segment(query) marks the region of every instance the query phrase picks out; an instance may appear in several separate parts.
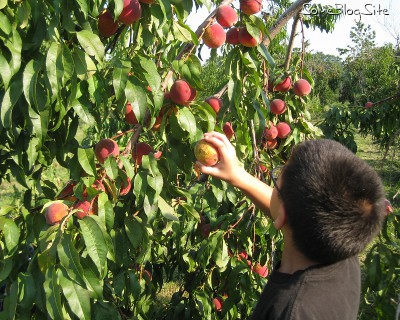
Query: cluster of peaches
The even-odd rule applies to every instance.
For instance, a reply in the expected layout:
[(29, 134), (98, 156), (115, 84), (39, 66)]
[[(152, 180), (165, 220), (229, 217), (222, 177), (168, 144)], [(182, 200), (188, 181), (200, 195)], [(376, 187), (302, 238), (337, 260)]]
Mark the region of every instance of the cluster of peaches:
[[(263, 138), (264, 138), (266, 147), (271, 150), (276, 148), (278, 144), (277, 138), (282, 139), (286, 138), (290, 133), (291, 129), (288, 123), (281, 121), (275, 124), (270, 120), (269, 123), (264, 130)], [(307, 96), (311, 91), (311, 86), (307, 80), (303, 79), (298, 79), (293, 85), (293, 90), (294, 94), (300, 97)], [(271, 81), (269, 84), (269, 90), (273, 92), (276, 91), (281, 92), (285, 92), (289, 91), (292, 87), (292, 80), (290, 76), (288, 76), (281, 81), (275, 85)], [(277, 115), (283, 114), (287, 110), (287, 106), (284, 100), (280, 99), (274, 99), (270, 101), (270, 110), (272, 114)]]
[[(98, 197), (101, 192), (116, 193), (115, 188), (119, 187), (118, 195), (123, 196), (127, 195), (131, 189), (132, 185), (131, 180), (124, 170), (120, 170), (120, 176), (115, 180), (110, 179), (104, 174), (99, 178), (88, 188), (85, 187), (79, 200), (75, 195), (74, 188), (77, 184), (77, 181), (70, 180), (59, 193), (56, 199), (72, 203), (71, 209), (64, 202), (58, 201), (51, 204), (46, 208), (45, 213), (46, 223), (50, 225), (58, 224), (71, 210), (75, 210), (74, 215), (79, 219), (83, 219), (86, 215), (98, 214)], [(117, 159), (120, 154), (119, 146), (114, 140), (108, 138), (100, 140), (96, 145), (95, 150), (96, 158), (100, 164), (104, 164), (107, 157), (113, 157)], [(153, 153), (155, 158), (158, 159), (162, 156), (162, 151), (156, 151), (148, 144), (144, 142), (138, 142), (132, 150), (132, 159), (137, 166), (141, 166), (143, 156)], [(97, 168), (101, 167), (97, 164)]]
[[(221, 46), (225, 43), (236, 45), (240, 44), (247, 47), (255, 47), (262, 41), (262, 35), (261, 31), (258, 40), (252, 36), (245, 27), (238, 28), (233, 26), (238, 22), (238, 16), (236, 10), (232, 7), (228, 5), (222, 5), (217, 9), (216, 16), (216, 22), (208, 26), (205, 30), (203, 36), (203, 43), (210, 48), (217, 48)], [(262, 0), (240, 0), (240, 10), (243, 14), (252, 15), (261, 11), (262, 7)], [(224, 28), (229, 28), (227, 32), (225, 32)]]

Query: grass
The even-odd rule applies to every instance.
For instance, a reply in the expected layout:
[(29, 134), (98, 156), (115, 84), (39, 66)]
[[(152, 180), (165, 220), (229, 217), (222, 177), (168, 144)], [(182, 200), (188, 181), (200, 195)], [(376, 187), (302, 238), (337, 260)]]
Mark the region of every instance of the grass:
[(369, 136), (363, 137), (357, 135), (355, 139), (358, 147), (357, 155), (377, 171), (383, 182), (385, 189), (387, 199), (389, 199), (395, 211), (400, 208), (400, 154), (399, 142), (390, 148), (385, 159), (385, 150), (380, 149)]

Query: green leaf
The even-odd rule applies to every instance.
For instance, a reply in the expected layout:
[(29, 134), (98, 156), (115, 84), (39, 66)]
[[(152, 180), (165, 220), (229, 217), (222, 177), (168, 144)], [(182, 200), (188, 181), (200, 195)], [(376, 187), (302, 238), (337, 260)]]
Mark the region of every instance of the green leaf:
[[(13, 269), (13, 264), (12, 257), (8, 257), (3, 259), (0, 261), (0, 281), (2, 281), (6, 279), (10, 274)], [(0, 244), (1, 246), (1, 241)]]
[(38, 149), (40, 146), (40, 140), (37, 138), (32, 138), (29, 142), (26, 152), (28, 158), (29, 168), (33, 167), (38, 156)]
[(260, 105), (258, 101), (254, 101), (252, 105), (254, 107), (255, 111), (253, 120), (256, 133), (256, 137), (258, 141), (260, 141), (264, 130), (266, 125), (266, 121), (265, 117), (260, 108)]
[(77, 32), (77, 36), (78, 40), (82, 47), (88, 55), (93, 56), (94, 56), (99, 63), (101, 63), (104, 57), (105, 48), (98, 35), (94, 34), (94, 33), (87, 30), (84, 30)]
[(64, 296), (68, 302), (68, 305), (72, 312), (76, 315), (78, 319), (91, 319), (91, 310), (90, 293), (84, 288), (83, 288), (74, 282), (68, 279), (68, 278), (64, 271), (61, 271), (59, 268), (58, 272), (59, 283), (62, 289)]
[(179, 220), (173, 207), (170, 206), (164, 199), (160, 197), (158, 200), (158, 206), (163, 217), (169, 220), (178, 221), (180, 221)]
[(65, 269), (70, 279), (78, 283), (83, 287), (85, 287), (84, 276), (83, 269), (80, 261), (80, 257), (78, 252), (73, 244), (71, 235), (65, 232), (62, 237), (61, 242), (57, 247), (57, 251), (59, 259), (61, 264)]
[(29, 273), (24, 273), (20, 272), (18, 276), (19, 296), (19, 301), (18, 303), (21, 308), (30, 310), (32, 308), (35, 298), (37, 291), (33, 277), (33, 275)]
[(12, 74), (11, 69), (7, 61), (2, 54), (1, 56), (0, 54), (0, 75), (2, 78), (5, 89), (7, 89), (9, 85), (9, 83), (12, 77)]
[(92, 298), (97, 299), (103, 299), (103, 288), (104, 282), (102, 278), (99, 278), (98, 273), (97, 267), (94, 264), (89, 258), (89, 256), (86, 260), (84, 257), (81, 257), (81, 262), (83, 269), (85, 277), (85, 280), (87, 287), (89, 290)]
[[(180, 41), (185, 42), (190, 42), (194, 39), (192, 39), (192, 34), (185, 25), (175, 20), (173, 22), (173, 30), (175, 38)], [(197, 42), (199, 41), (196, 38)]]
[(0, 0), (0, 9), (2, 9), (6, 7), (7, 5), (8, 0)]
[(46, 70), (48, 79), (50, 83), (49, 89), (50, 89), (54, 97), (58, 92), (58, 88), (59, 88), (58, 84), (57, 73), (57, 57), (59, 48), (59, 44), (56, 42), (52, 42), (50, 46), (47, 51), (46, 60)]
[(76, 1), (80, 8), (80, 10), (83, 14), (85, 19), (87, 19), (89, 9), (88, 6), (88, 2), (85, 0), (78, 0)]
[(128, 77), (128, 74), (130, 70), (131, 66), (131, 65), (130, 61), (123, 60), (119, 60), (115, 62), (113, 74), (113, 84), (115, 95), (117, 100), (121, 98), (124, 93)]
[(178, 111), (177, 118), (178, 122), (182, 129), (188, 132), (189, 134), (189, 138), (193, 140), (196, 136), (196, 129), (197, 127), (195, 118), (191, 111), (187, 108), (183, 108)]
[(16, 319), (16, 312), (18, 301), (18, 284), (17, 282), (13, 282), (10, 286), (9, 293), (6, 297), (3, 308), (8, 311), (7, 312), (9, 317), (6, 319)]
[(2, 216), (6, 215), (12, 211), (19, 209), (15, 206), (7, 205), (3, 205), (0, 209), (0, 216)]
[(128, 102), (130, 102), (132, 106), (132, 108), (139, 122), (141, 123), (146, 113), (147, 107), (147, 96), (145, 91), (144, 90), (136, 80), (129, 79), (126, 84), (125, 93), (126, 99), (127, 97)]
[(5, 129), (9, 129), (11, 127), (12, 119), (12, 113), (13, 109), (19, 98), (22, 93), (22, 85), (21, 81), (17, 80), (12, 82), (10, 86), (6, 91), (4, 95), (2, 102), (1, 100), (0, 117), (1, 124)]
[(228, 251), (226, 243), (224, 239), (223, 230), (218, 230), (215, 236), (217, 239), (217, 244), (213, 253), (213, 259), (214, 259), (217, 266), (219, 267), (221, 272), (225, 270), (228, 263), (230, 259), (228, 253)]
[(9, 219), (4, 217), (0, 217), (0, 231), (1, 229), (4, 235), (5, 242), (8, 252), (9, 255), (12, 255), (17, 248), (18, 246), (20, 235), (20, 231), (18, 227), (12, 219)]
[(115, 180), (118, 176), (118, 166), (117, 162), (115, 158), (110, 156), (106, 158), (104, 162), (104, 166), (107, 174), (111, 179)]
[(138, 220), (138, 218), (130, 216), (129, 216), (125, 218), (125, 230), (128, 238), (130, 242), (135, 249), (140, 245), (144, 237), (146, 230)]
[(108, 198), (107, 194), (105, 193), (101, 193), (97, 201), (98, 201), (98, 216), (104, 220), (107, 228), (107, 230), (111, 230), (113, 228), (114, 224), (114, 212), (112, 204)]
[(145, 71), (144, 76), (148, 84), (152, 90), (152, 92), (158, 91), (156, 90), (159, 89), (161, 85), (161, 78), (158, 72), (159, 72), (157, 67), (155, 63), (147, 57), (143, 57), (139, 56), (140, 65)]
[(200, 220), (200, 215), (193, 206), (191, 206), (185, 203), (181, 204), (181, 205), (185, 210), (186, 212), (190, 214), (199, 222), (200, 222), (201, 218)]
[(61, 302), (61, 288), (58, 282), (57, 273), (54, 264), (47, 269), (45, 276), (45, 280), (43, 285), (46, 297), (46, 311), (52, 319), (65, 319), (67, 318)]
[(17, 30), (13, 28), (4, 42), (5, 45), (9, 50), (11, 54), (11, 60), (9, 63), (11, 70), (13, 75), (17, 73), (19, 71), (21, 64), (21, 59), (22, 41), (20, 36)]
[(73, 57), (75, 68), (76, 73), (80, 80), (85, 80), (90, 78), (97, 70), (96, 71), (96, 66), (91, 57), (82, 50), (78, 48), (75, 48), (75, 50), (72, 55)]
[(55, 245), (51, 245), (50, 247), (46, 249), (42, 252), (38, 254), (38, 263), (39, 267), (43, 274), (44, 273), (45, 273), (48, 268), (54, 266), (57, 257), (56, 254), (56, 249), (57, 249)]
[(114, 17), (119, 17), (119, 16), (121, 13), (123, 9), (124, 5), (124, 4), (123, 0), (114, 0)]
[(96, 176), (96, 167), (94, 157), (95, 157), (94, 152), (92, 148), (78, 148), (78, 159), (79, 163), (86, 173), (92, 176)]
[(267, 60), (271, 68), (274, 69), (276, 65), (274, 59), (273, 59), (265, 45), (262, 42), (257, 48), (260, 53), (264, 58), (266, 60)]
[(121, 316), (120, 315), (119, 310), (115, 304), (114, 303), (98, 300), (94, 305), (93, 310), (94, 308), (94, 320), (108, 320), (110, 319), (121, 320)]
[(104, 277), (106, 268), (106, 259), (108, 250), (107, 249), (107, 244), (100, 226), (96, 220), (91, 216), (86, 216), (85, 219), (79, 220), (79, 224), (81, 228), (81, 232), (85, 243), (88, 254), (96, 266), (98, 271), (100, 275)]
[(148, 184), (147, 179), (147, 173), (143, 171), (141, 171), (135, 176), (133, 185), (134, 187), (134, 193), (136, 197), (136, 205), (139, 206), (143, 203), (145, 195), (147, 191)]
[(134, 167), (133, 167), (131, 162), (124, 156), (120, 156), (119, 160), (121, 161), (124, 167), (124, 169), (128, 177), (131, 179), (133, 178), (135, 174)]
[(137, 274), (136, 274), (130, 270), (128, 270), (128, 274), (127, 277), (128, 277), (134, 298), (138, 300), (140, 297), (141, 292), (142, 290)]
[(95, 123), (95, 119), (88, 109), (87, 106), (82, 103), (77, 99), (75, 99), (71, 104), (72, 107), (80, 119), (87, 124), (92, 125)]

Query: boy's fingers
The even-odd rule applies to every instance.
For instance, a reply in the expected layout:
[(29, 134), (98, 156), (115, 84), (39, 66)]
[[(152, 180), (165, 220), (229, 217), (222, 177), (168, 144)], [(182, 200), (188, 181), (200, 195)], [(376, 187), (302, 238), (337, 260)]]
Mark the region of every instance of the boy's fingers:
[(203, 165), (201, 162), (197, 161), (196, 160), (196, 165), (197, 165), (201, 173), (209, 175), (213, 175), (213, 174), (216, 170), (215, 168), (208, 166)]
[(217, 137), (212, 135), (205, 136), (205, 138), (206, 142), (209, 142), (215, 146), (217, 148), (220, 155), (220, 157), (224, 157), (226, 153), (227, 149), (227, 147), (224, 142)]
[(229, 145), (230, 143), (226, 136), (224, 134), (214, 131), (211, 132), (203, 134), (206, 136), (206, 135), (209, 136), (214, 137), (220, 140), (225, 144)]

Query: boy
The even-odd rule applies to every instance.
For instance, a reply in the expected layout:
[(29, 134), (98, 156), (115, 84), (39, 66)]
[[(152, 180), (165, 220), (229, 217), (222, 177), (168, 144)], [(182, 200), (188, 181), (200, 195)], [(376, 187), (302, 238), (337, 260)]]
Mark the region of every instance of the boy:
[(337, 142), (323, 139), (302, 142), (295, 147), (286, 165), (280, 170), (272, 170), (271, 178), (276, 188), (270, 187), (245, 171), (238, 162), (234, 148), (225, 136), (216, 132), (204, 134), (204, 139), (214, 145), (218, 150), (220, 157), (219, 163), (211, 168), (197, 162), (201, 172), (226, 181), (239, 189), (252, 200), (255, 205), (272, 218), (275, 227), (282, 230), (284, 240), (282, 259), (271, 274), (253, 313), (252, 319), (314, 319), (356, 320), (359, 306), (361, 281), (359, 261), (357, 256), (379, 232), (385, 216), (383, 186), (377, 173), (349, 150)]

